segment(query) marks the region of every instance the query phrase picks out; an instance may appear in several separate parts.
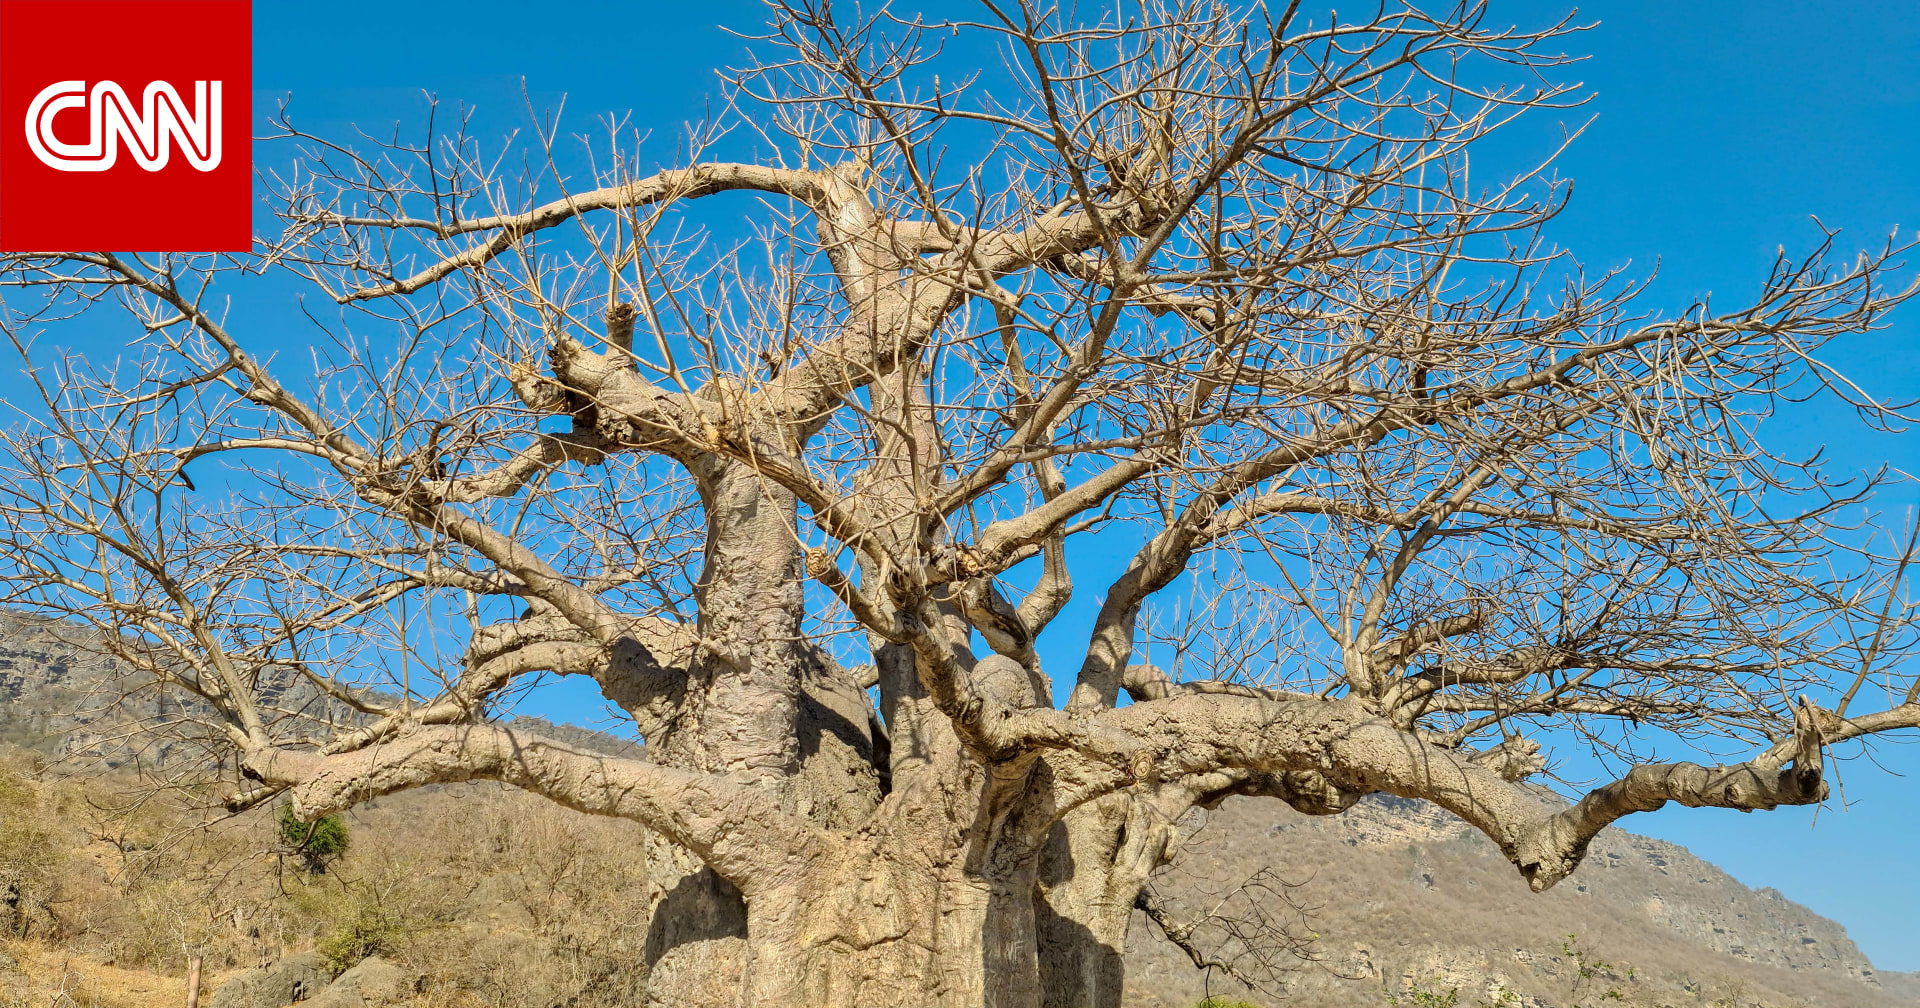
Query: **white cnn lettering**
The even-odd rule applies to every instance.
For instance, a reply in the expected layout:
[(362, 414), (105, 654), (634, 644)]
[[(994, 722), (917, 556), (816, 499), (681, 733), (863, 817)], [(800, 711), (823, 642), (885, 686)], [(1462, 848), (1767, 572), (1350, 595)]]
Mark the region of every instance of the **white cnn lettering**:
[[(195, 81), (192, 109), (169, 84), (158, 81), (148, 84), (137, 107), (117, 82), (96, 81), (89, 90), (85, 81), (62, 81), (43, 88), (28, 107), (25, 126), (29, 147), (40, 161), (57, 170), (79, 172), (106, 171), (114, 166), (123, 145), (138, 165), (149, 172), (165, 168), (175, 147), (195, 170), (210, 171), (221, 162), (221, 81)], [(84, 143), (66, 143), (57, 138), (52, 125), (59, 113), (84, 109), (89, 127)]]

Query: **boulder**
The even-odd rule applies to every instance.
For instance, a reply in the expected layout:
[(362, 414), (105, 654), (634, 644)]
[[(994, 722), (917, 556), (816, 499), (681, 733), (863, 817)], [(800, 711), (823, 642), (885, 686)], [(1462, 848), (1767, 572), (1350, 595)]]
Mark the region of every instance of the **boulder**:
[(267, 967), (245, 971), (214, 990), (208, 1002), (208, 1008), (278, 1008), (313, 997), (327, 987), (334, 974), (320, 954), (309, 952), (287, 957)]
[(411, 996), (417, 988), (416, 976), (401, 966), (372, 955), (343, 973), (328, 986), (312, 998), (303, 1008), (373, 1008), (403, 1000)]

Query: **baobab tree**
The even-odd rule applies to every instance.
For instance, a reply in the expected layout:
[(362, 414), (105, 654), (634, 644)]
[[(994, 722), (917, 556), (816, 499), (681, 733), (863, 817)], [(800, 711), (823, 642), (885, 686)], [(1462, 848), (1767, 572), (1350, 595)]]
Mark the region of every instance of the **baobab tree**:
[[(1147, 894), (1189, 811), (1244, 794), (1331, 816), (1374, 792), (1429, 800), (1484, 832), (1537, 891), (1566, 877), (1600, 829), (1668, 802), (1753, 810), (1823, 801), (1825, 750), (1920, 723), (1902, 536), (1871, 524), (1872, 474), (1846, 483), (1768, 449), (1758, 424), (1785, 402), (1830, 396), (1874, 428), (1902, 417), (1819, 361), (1828, 341), (1871, 331), (1912, 289), (1886, 280), (1900, 246), (1844, 258), (1829, 235), (1777, 262), (1748, 299), (1664, 315), (1643, 307), (1631, 277), (1588, 274), (1541, 236), (1564, 200), (1547, 152), (1496, 177), (1467, 156), (1518, 116), (1578, 105), (1557, 51), (1577, 26), (1502, 29), (1471, 2), (1432, 13), (1393, 5), (1356, 19), (1229, 3), (1149, 4), (1099, 13), (993, 3), (939, 24), (778, 1), (750, 66), (725, 73), (729, 107), (662, 162), (617, 127), (580, 139), (545, 128), (517, 155), (453, 128), (389, 142), (308, 136), (283, 117), (279, 168), (262, 176), (278, 229), (245, 257), (47, 251), (6, 261), (7, 327), (33, 360), (45, 407), (8, 439), (3, 510), (8, 603), (97, 625), (99, 646), (167, 692), (222, 760), (232, 808), (284, 800), (307, 819), (405, 788), (488, 778), (651, 830), (650, 1002), (666, 1005), (1116, 1005), (1128, 920), (1145, 904), (1177, 942), (1189, 933)], [(589, 681), (645, 744), (644, 759), (598, 756), (517, 729), (505, 715), (523, 693), (567, 676)], [(120, 325), (137, 351), (111, 367), (31, 350), (77, 325)], [(1538, 783), (1552, 753), (1594, 755), (1623, 774), (1567, 803)]]

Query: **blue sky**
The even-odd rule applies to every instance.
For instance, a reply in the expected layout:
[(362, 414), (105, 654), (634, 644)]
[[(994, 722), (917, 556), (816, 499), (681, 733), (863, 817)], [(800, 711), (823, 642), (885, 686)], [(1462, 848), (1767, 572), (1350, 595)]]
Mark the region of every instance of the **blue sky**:
[[(1575, 182), (1572, 206), (1549, 233), (1595, 267), (1660, 268), (1648, 302), (1675, 311), (1708, 290), (1735, 296), (1753, 289), (1779, 245), (1803, 249), (1814, 239), (1813, 216), (1844, 231), (1843, 246), (1873, 245), (1891, 229), (1920, 224), (1920, 12), (1899, 3), (1636, 2), (1582, 9), (1599, 27), (1571, 43), (1594, 58), (1570, 73), (1598, 95), (1567, 120), (1595, 119), (1560, 165)], [(713, 69), (736, 59), (743, 43), (715, 26), (756, 27), (759, 5), (732, 0), (646, 5), (558, 0), (537, 7), (494, 0), (335, 0), (322, 22), (308, 5), (266, 4), (256, 7), (256, 109), (290, 92), (297, 121), (322, 134), (352, 122), (374, 128), (418, 113), (422, 89), (478, 105), (489, 123), (525, 123), (525, 106), (550, 107), (565, 95), (568, 122), (584, 130), (602, 113), (633, 110), (635, 124), (665, 137), (701, 114), (716, 91)], [(1879, 754), (1884, 771), (1858, 762), (1842, 767), (1848, 807), (1754, 815), (1680, 809), (1634, 818), (1630, 828), (1685, 844), (1752, 886), (1771, 886), (1848, 926), (1861, 947), (1883, 968), (1920, 969), (1920, 745), (1885, 744)], [(1920, 467), (1920, 455), (1906, 435), (1823, 437), (1833, 419), (1816, 406), (1791, 414), (1774, 428), (1776, 443), (1789, 448), (1827, 447), (1839, 468)], [(1920, 311), (1910, 311), (1874, 341), (1852, 344), (1837, 362), (1894, 397), (1920, 397)], [(1543, 18), (1545, 5), (1514, 3), (1512, 17)], [(1911, 503), (1910, 496), (1886, 501), (1898, 511)], [(542, 713), (570, 714), (565, 701)]]

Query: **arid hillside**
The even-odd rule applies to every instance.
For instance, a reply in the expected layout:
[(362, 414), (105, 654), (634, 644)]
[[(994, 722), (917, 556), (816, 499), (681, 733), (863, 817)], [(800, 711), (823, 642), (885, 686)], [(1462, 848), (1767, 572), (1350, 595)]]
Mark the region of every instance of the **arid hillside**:
[[(1600, 835), (1587, 862), (1572, 878), (1545, 894), (1531, 893), (1489, 841), (1431, 805), (1376, 797), (1335, 818), (1308, 818), (1279, 803), (1232, 798), (1214, 813), (1156, 887), (1192, 918), (1201, 917), (1244, 882), (1266, 872), (1268, 909), (1300, 932), (1319, 935), (1307, 948), (1317, 962), (1300, 961), (1278, 984), (1295, 1003), (1340, 1008), (1387, 1004), (1389, 995), (1413, 1005), (1412, 992), (1459, 993), (1459, 1004), (1566, 1006), (1577, 1004), (1887, 1006), (1920, 1004), (1920, 984), (1912, 975), (1877, 972), (1848, 938), (1844, 928), (1769, 890), (1754, 891), (1676, 845), (1612, 829)], [(1144, 920), (1136, 918), (1129, 981), (1140, 1005), (1187, 1006), (1209, 993), (1248, 996), (1236, 983), (1197, 975), (1188, 957), (1167, 945)], [(1219, 923), (1197, 931), (1227, 953), (1242, 948)], [(1613, 967), (1581, 981), (1578, 956)], [(1246, 917), (1247, 898), (1236, 895), (1223, 908)], [(1600, 997), (1617, 988), (1621, 999)]]
[[(330, 999), (323, 1008), (356, 1008), (386, 998), (417, 1004), (498, 1008), (591, 1008), (632, 1003), (648, 959), (643, 833), (631, 823), (589, 818), (493, 784), (449, 785), (382, 799), (348, 812), (346, 852), (309, 859), (267, 808), (213, 821), (185, 795), (152, 786), (195, 752), (188, 728), (161, 747), (128, 744), (117, 727), (129, 719), (179, 719), (187, 712), (113, 702), (120, 691), (114, 673), (47, 625), (8, 617), (0, 625), (0, 737), (9, 743), (0, 780), (0, 1004), (10, 1008), (152, 1008), (184, 1002), (187, 957), (203, 957), (210, 1008), (267, 1008), (260, 967), (299, 961), (321, 978), (289, 990)], [(1164, 905), (1159, 923), (1137, 914), (1127, 966), (1131, 1004), (1188, 1008), (1213, 995), (1222, 1004), (1465, 1008), (1488, 1006), (1920, 1006), (1920, 979), (1875, 971), (1839, 926), (1768, 890), (1753, 891), (1679, 847), (1613, 829), (1602, 835), (1585, 867), (1550, 893), (1533, 895), (1486, 841), (1429, 805), (1377, 797), (1335, 818), (1311, 819), (1277, 802), (1237, 798), (1187, 822), (1186, 850), (1154, 886)], [(325, 978), (371, 957), (408, 979), (378, 996), (326, 986)], [(632, 752), (632, 744), (568, 726), (539, 726), (577, 745)], [(1163, 939), (1166, 926), (1182, 932), (1192, 953)]]

